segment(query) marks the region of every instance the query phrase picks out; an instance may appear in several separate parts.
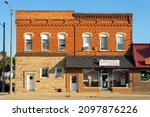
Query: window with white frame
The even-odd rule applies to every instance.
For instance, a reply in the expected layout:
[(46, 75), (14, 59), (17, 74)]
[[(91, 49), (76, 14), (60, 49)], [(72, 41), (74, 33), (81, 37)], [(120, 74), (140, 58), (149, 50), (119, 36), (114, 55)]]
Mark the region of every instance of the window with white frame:
[(57, 78), (65, 76), (64, 75), (64, 69), (62, 67), (59, 67), (55, 68), (55, 77)]
[(43, 34), (41, 35), (42, 43), (42, 49), (43, 51), (48, 50), (49, 50), (49, 34)]
[(40, 70), (41, 78), (48, 78), (49, 70), (49, 68), (47, 67), (42, 67)]
[(100, 34), (100, 50), (103, 51), (109, 50), (108, 49), (108, 35), (106, 34)]
[(86, 33), (82, 35), (83, 37), (83, 49), (84, 51), (92, 49), (91, 48), (91, 34), (90, 33)]
[(58, 49), (59, 51), (63, 51), (66, 50), (66, 34), (64, 33), (58, 33)]
[(25, 41), (25, 50), (27, 51), (32, 50), (32, 34), (26, 34), (24, 35)]
[(117, 51), (123, 51), (124, 49), (124, 41), (125, 37), (124, 34), (118, 34), (116, 35), (117, 47)]

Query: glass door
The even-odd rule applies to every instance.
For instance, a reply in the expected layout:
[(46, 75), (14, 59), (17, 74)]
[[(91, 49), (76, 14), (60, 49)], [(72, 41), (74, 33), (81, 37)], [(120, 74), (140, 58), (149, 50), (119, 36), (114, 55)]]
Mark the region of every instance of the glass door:
[(102, 74), (102, 88), (108, 88), (108, 74)]
[(107, 69), (103, 70), (101, 70), (101, 86), (102, 90), (108, 90), (109, 88), (109, 73)]

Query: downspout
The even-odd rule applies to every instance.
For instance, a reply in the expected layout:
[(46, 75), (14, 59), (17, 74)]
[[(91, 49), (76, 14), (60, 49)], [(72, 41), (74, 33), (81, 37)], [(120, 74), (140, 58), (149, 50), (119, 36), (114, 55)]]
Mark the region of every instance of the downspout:
[(76, 53), (75, 50), (75, 49), (76, 43), (75, 45), (76, 41), (76, 37), (75, 39), (76, 35), (76, 31), (75, 33), (76, 28), (75, 25), (73, 25), (74, 29), (74, 57)]

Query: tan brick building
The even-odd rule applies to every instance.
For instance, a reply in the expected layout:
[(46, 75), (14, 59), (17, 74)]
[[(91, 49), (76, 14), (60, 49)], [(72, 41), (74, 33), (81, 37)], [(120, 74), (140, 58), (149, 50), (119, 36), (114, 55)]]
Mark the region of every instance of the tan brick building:
[(125, 14), (115, 14), (83, 13), (76, 13), (73, 11), (16, 11), (16, 32), (17, 36), (16, 43), (16, 92), (22, 91), (49, 92), (56, 92), (54, 91), (63, 92), (77, 91), (80, 92), (98, 92), (102, 91), (125, 92), (131, 92), (134, 90), (133, 81), (134, 83), (133, 74), (135, 68), (134, 63), (132, 56), (132, 14), (129, 13)]

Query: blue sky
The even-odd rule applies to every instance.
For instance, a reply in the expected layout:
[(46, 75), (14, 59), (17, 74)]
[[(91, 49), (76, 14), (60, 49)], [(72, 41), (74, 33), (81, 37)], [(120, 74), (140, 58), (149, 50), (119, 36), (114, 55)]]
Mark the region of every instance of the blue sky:
[[(9, 3), (12, 9), (17, 10), (75, 10), (75, 12), (95, 13), (133, 13), (133, 42), (136, 43), (150, 43), (150, 0), (9, 0)], [(9, 48), (10, 30), (10, 15), (9, 10), (7, 6), (4, 2), (4, 0), (0, 0), (0, 23), (6, 22), (6, 50), (9, 56)], [(14, 17), (14, 21), (13, 30), (14, 28), (13, 35), (13, 55), (15, 55), (16, 49), (16, 44), (15, 46), (16, 41), (15, 22), (15, 15)], [(0, 52), (2, 49), (2, 39), (3, 37), (2, 26), (0, 26)]]

